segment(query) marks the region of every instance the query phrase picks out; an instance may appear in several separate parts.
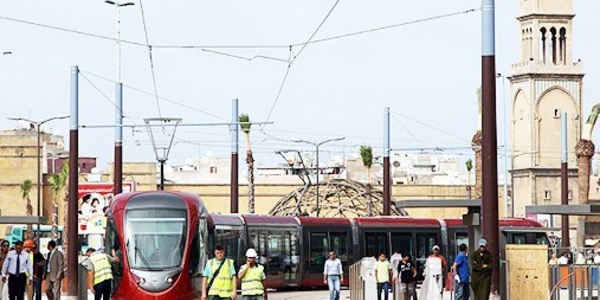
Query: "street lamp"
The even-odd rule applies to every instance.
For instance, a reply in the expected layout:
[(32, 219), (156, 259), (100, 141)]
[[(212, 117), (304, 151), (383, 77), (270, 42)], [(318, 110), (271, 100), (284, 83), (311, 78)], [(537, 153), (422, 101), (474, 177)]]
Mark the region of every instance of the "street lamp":
[(506, 182), (508, 177), (508, 154), (507, 131), (507, 112), (506, 103), (507, 101), (506, 96), (506, 92), (505, 83), (507, 78), (500, 73), (496, 73), (496, 78), (502, 79), (502, 89), (503, 117), (504, 153), (504, 191), (503, 195), (505, 203), (505, 214), (508, 214), (508, 200), (507, 202), (508, 197), (507, 184)]
[(317, 191), (316, 212), (316, 216), (319, 217), (320, 209), (320, 205), (319, 184), (319, 179), (320, 175), (319, 168), (319, 147), (324, 144), (327, 143), (335, 141), (340, 141), (345, 139), (345, 137), (337, 137), (339, 138), (334, 138), (330, 139), (320, 142), (314, 142), (302, 140), (294, 140), (291, 142), (300, 143), (304, 143), (312, 145), (316, 147), (316, 181)]
[(38, 122), (29, 119), (23, 118), (8, 117), (7, 119), (15, 121), (26, 121), (32, 124), (36, 125), (37, 129), (37, 210), (38, 220), (37, 229), (38, 233), (36, 237), (36, 242), (39, 246), (39, 238), (40, 234), (39, 234), (41, 223), (40, 225), (41, 211), (40, 207), (41, 205), (41, 143), (40, 139), (41, 133), (41, 126), (46, 123), (54, 120), (65, 119), (69, 118), (69, 116), (59, 116), (57, 117), (52, 117), (42, 121)]
[(117, 1), (106, 0), (105, 3), (116, 6), (116, 33), (117, 55), (117, 70), (116, 77), (117, 83), (121, 83), (121, 44), (120, 25), (121, 21), (120, 20), (120, 8), (123, 7), (136, 5), (132, 2), (121, 3)]

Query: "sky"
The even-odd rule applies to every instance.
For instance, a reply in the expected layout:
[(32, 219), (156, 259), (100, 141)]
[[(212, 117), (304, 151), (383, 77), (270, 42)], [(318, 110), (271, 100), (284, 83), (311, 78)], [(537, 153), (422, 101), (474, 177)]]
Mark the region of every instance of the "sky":
[[(321, 148), (324, 161), (336, 155), (357, 153), (360, 145), (372, 146), (376, 155), (382, 152), (384, 107), (391, 107), (392, 149), (451, 148), (444, 152), (459, 155), (463, 161), (472, 155), (469, 143), (477, 127), (477, 100), (475, 92), (481, 78), (481, 12), (477, 11), (318, 43), (304, 44), (315, 33), (313, 40), (479, 8), (480, 0), (369, 1), (347, 0), (328, 0), (146, 1), (134, 0), (135, 5), (121, 8), (121, 39), (146, 44), (146, 32), (151, 45), (158, 102), (154, 96), (154, 87), (148, 47), (122, 43), (122, 74), (125, 123), (141, 125), (146, 117), (180, 117), (183, 123), (222, 123), (231, 121), (231, 99), (239, 98), (240, 113), (248, 113), (252, 121), (274, 124), (252, 127), (251, 138), (257, 164), (270, 165), (284, 162), (274, 151), (285, 149), (314, 149), (305, 145), (286, 142), (301, 139), (315, 142), (345, 136), (344, 141), (327, 144)], [(13, 52), (0, 57), (0, 129), (13, 129), (17, 124), (5, 117), (22, 117), (40, 120), (69, 113), (70, 67), (76, 64), (80, 69), (80, 125), (114, 124), (114, 82), (116, 74), (116, 44), (114, 40), (97, 38), (6, 20), (10, 18), (114, 38), (116, 8), (101, 1), (37, 1), (3, 1), (0, 5), (0, 52)], [(573, 58), (582, 60), (586, 76), (584, 80), (584, 117), (600, 96), (600, 61), (600, 47), (595, 34), (600, 22), (594, 13), (600, 11), (600, 1), (574, 0), (575, 20)], [(197, 155), (229, 156), (230, 135), (228, 126), (180, 127), (168, 163), (176, 166)], [(496, 33), (497, 71), (508, 76), (519, 57), (518, 0), (497, 0), (496, 5)], [(80, 129), (80, 156), (98, 156), (101, 170), (113, 159), (114, 128)], [(124, 161), (154, 161), (154, 154), (147, 130), (124, 128)], [(498, 145), (504, 145), (504, 103), (503, 82), (498, 80)], [(69, 123), (66, 119), (49, 124), (52, 130), (66, 135)], [(167, 142), (170, 128), (155, 131), (157, 141)], [(279, 48), (214, 47), (279, 45)], [(245, 151), (244, 136), (240, 135), (240, 153)], [(289, 56), (296, 57), (288, 71)], [(189, 50), (181, 45), (200, 46)], [(163, 49), (158, 45), (178, 46)]]

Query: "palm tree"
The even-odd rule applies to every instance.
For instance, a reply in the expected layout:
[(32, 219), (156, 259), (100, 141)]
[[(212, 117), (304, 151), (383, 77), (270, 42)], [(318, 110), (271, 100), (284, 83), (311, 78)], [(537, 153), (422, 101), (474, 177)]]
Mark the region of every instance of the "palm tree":
[(249, 116), (246, 114), (241, 114), (238, 121), (239, 121), (241, 129), (245, 136), (246, 140), (246, 144), (247, 154), (246, 161), (248, 169), (247, 175), (248, 177), (248, 192), (249, 196), (248, 201), (248, 209), (249, 213), (255, 213), (255, 198), (254, 175), (254, 161), (253, 154), (251, 148), (250, 136), (251, 124), (252, 126)]
[(366, 169), (367, 178), (366, 189), (367, 197), (368, 201), (367, 214), (369, 216), (373, 216), (373, 207), (371, 199), (370, 171), (371, 167), (372, 167), (373, 161), (372, 147), (364, 145), (360, 147), (360, 153), (363, 165)]
[[(580, 204), (588, 204), (589, 200), (589, 190), (591, 166), (591, 160), (595, 152), (595, 146), (591, 139), (592, 139), (592, 133), (600, 111), (600, 104), (596, 104), (592, 109), (591, 113), (584, 125), (581, 135), (581, 139), (576, 144), (575, 150), (577, 158), (579, 190), (579, 200)], [(578, 235), (577, 239), (578, 245), (584, 246), (585, 236), (582, 231), (578, 231)], [(580, 217), (581, 221), (585, 222), (586, 217)]]
[(468, 171), (468, 184), (470, 187), (471, 183), (471, 171), (473, 167), (473, 164), (472, 159), (468, 159), (465, 163), (467, 171)]
[(476, 157), (475, 166), (475, 197), (479, 198), (481, 197), (482, 187), (482, 139), (482, 91), (480, 86), (476, 92), (478, 100), (478, 127), (476, 132), (472, 139), (472, 148), (475, 152), (475, 159)]
[[(56, 173), (52, 174), (48, 180), (53, 194), (53, 199), (52, 222), (52, 230), (51, 228), (52, 239), (55, 240), (58, 238), (58, 198), (63, 191), (67, 184), (68, 174), (68, 162), (65, 161), (62, 168), (60, 173)], [(66, 172), (67, 176), (64, 176)], [(66, 211), (69, 209), (66, 207)]]
[(465, 163), (468, 173), (468, 178), (467, 191), (468, 197), (470, 200), (472, 196), (471, 189), (471, 171), (473, 167), (473, 164), (472, 159), (468, 159)]
[[(28, 216), (32, 216), (33, 214), (33, 210), (30, 197), (30, 193), (32, 188), (32, 181), (28, 179), (24, 181), (21, 185), (21, 191), (22, 197), (26, 202), (26, 215)], [(34, 237), (33, 228), (31, 224), (28, 224), (27, 227), (26, 235), (26, 239), (34, 239)]]

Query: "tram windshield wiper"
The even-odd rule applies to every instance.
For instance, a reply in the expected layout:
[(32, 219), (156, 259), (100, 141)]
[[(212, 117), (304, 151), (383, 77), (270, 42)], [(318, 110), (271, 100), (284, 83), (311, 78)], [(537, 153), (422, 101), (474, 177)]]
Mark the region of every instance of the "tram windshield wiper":
[(141, 251), (136, 247), (138, 246), (134, 246), (134, 249), (137, 257), (138, 255), (147, 268), (148, 271), (152, 270), (151, 266), (145, 258)]

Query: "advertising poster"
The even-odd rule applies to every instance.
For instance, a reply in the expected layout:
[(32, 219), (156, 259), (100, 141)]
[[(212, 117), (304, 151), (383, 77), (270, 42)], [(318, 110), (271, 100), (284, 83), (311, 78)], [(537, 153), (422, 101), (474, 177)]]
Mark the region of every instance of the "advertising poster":
[[(96, 182), (94, 183), (79, 183), (78, 196), (78, 200), (79, 218), (78, 222), (79, 226), (79, 235), (98, 234), (104, 234), (106, 226), (106, 219), (105, 214), (114, 198), (113, 187), (114, 186), (112, 182)], [(134, 191), (134, 184), (131, 182), (123, 182), (123, 193)]]

